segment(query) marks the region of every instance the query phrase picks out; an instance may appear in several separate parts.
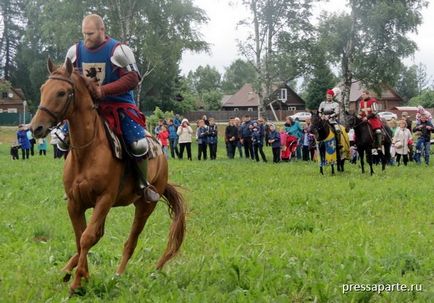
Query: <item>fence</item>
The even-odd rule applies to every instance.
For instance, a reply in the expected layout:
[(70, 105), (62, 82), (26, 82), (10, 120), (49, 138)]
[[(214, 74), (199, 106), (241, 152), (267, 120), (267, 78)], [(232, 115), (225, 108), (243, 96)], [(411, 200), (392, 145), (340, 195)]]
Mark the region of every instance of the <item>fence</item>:
[(32, 117), (31, 113), (26, 113), (25, 118), (25, 122), (24, 120), (23, 113), (6, 113), (2, 112), (4, 113), (0, 113), (0, 126), (16, 126), (22, 123), (28, 123), (31, 121)]
[[(247, 114), (254, 118), (258, 117), (258, 111), (253, 111), (242, 110), (238, 111), (202, 111), (188, 112), (183, 115), (190, 121), (195, 121), (202, 118), (205, 114), (208, 118), (212, 117), (218, 122), (224, 122), (228, 121), (230, 117), (242, 117)], [(281, 110), (274, 110), (279, 120), (280, 121), (284, 121), (287, 116), (294, 114), (299, 111)], [(274, 116), (271, 110), (261, 112), (261, 116), (269, 120), (275, 120)]]

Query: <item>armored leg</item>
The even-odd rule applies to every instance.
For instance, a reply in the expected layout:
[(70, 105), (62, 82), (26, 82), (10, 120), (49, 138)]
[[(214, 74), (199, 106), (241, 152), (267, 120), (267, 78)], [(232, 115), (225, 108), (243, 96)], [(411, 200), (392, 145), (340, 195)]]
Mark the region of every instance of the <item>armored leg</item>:
[(381, 149), (382, 143), (382, 133), (380, 129), (376, 129), (378, 130), (375, 130), (375, 147), (379, 150)]
[(139, 140), (132, 143), (131, 146), (131, 150), (134, 156), (138, 158), (136, 162), (137, 171), (139, 178), (139, 185), (143, 192), (144, 197), (151, 202), (156, 202), (160, 199), (160, 195), (156, 191), (154, 187), (147, 181), (147, 159), (143, 159), (143, 156), (148, 152), (149, 148), (148, 144), (147, 139), (144, 138)]

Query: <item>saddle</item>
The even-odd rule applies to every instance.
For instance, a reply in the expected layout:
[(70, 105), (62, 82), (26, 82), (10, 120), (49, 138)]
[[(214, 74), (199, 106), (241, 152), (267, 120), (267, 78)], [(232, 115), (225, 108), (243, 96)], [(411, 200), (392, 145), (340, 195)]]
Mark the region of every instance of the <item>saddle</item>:
[[(129, 152), (128, 147), (121, 136), (116, 135), (114, 131), (110, 127), (107, 121), (104, 119), (104, 127), (108, 141), (109, 141), (113, 156), (118, 159), (121, 160), (125, 159), (125, 156), (130, 159), (135, 157)], [(149, 134), (144, 138), (148, 141), (149, 149), (148, 153), (144, 156), (148, 159), (152, 159), (157, 157), (163, 154), (162, 146), (156, 138)]]

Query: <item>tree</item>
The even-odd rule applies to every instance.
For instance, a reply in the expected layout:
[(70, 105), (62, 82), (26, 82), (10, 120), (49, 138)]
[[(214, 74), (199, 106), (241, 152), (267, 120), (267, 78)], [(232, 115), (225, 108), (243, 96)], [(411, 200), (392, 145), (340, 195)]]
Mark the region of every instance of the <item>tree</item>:
[(415, 97), (411, 98), (410, 102), (409, 100), (409, 105), (416, 106), (421, 105), (425, 108), (434, 108), (434, 90), (432, 89), (424, 89), (421, 94)]
[(22, 27), (24, 22), (22, 16), (22, 11), (23, 3), (19, 0), (4, 0), (0, 2), (0, 16), (2, 23), (0, 28), (2, 29), (0, 40), (0, 77), (4, 77), (6, 79), (10, 79), (10, 73), (13, 67), (17, 48), (23, 31)]
[(200, 107), (204, 107), (209, 110), (214, 109), (219, 109), (220, 107), (219, 101), (221, 100), (222, 95), (220, 91), (221, 83), (221, 76), (217, 69), (208, 65), (204, 66), (206, 67), (200, 66), (194, 71), (190, 71), (188, 75), (188, 80), (191, 88), (193, 92), (197, 95), (198, 105)]
[(246, 83), (252, 83), (252, 84), (256, 82), (256, 73), (254, 67), (249, 63), (241, 59), (238, 59), (232, 62), (230, 66), (226, 68), (222, 83), (222, 91), (227, 94), (233, 94), (237, 91)]
[(208, 91), (216, 90), (220, 88), (221, 84), (221, 76), (217, 69), (208, 65), (204, 66), (199, 66), (194, 72), (190, 71), (187, 77), (191, 80), (191, 84), (192, 84), (195, 91), (200, 95)]
[(353, 79), (361, 80), (366, 86), (379, 90), (383, 82), (391, 85), (395, 84), (402, 66), (401, 60), (415, 52), (416, 44), (406, 36), (409, 32), (414, 32), (422, 22), (421, 11), (428, 3), (424, 0), (402, 0), (398, 1), (386, 0), (371, 1), (357, 0), (349, 0), (350, 14), (343, 13), (339, 15), (335, 14), (322, 16), (322, 21), (319, 27), (322, 42), (329, 55), (331, 62), (341, 64), (341, 78), (344, 85), (343, 96), (344, 106), (348, 108), (350, 90)]
[(318, 108), (321, 102), (325, 100), (325, 94), (327, 89), (333, 88), (336, 84), (336, 77), (331, 71), (325, 60), (313, 65), (312, 78), (308, 80), (308, 84), (306, 90), (303, 94), (303, 97), (306, 102), (306, 107), (312, 110)]
[[(200, 34), (196, 29), (198, 24), (207, 22), (207, 18), (203, 10), (193, 5), (192, 0), (172, 0), (168, 1), (146, 0), (128, 0), (124, 1), (114, 0), (105, 1), (101, 0), (66, 1), (46, 0), (20, 0), (26, 3), (23, 13), (27, 24), (25, 37), (17, 49), (21, 53), (18, 57), (16, 64), (21, 67), (14, 77), (15, 81), (28, 84), (25, 93), (37, 97), (40, 81), (45, 79), (44, 75), (45, 63), (48, 56), (58, 63), (63, 63), (68, 48), (79, 40), (81, 36), (81, 19), (90, 12), (97, 12), (104, 18), (107, 34), (127, 43), (133, 49), (142, 77), (142, 81), (136, 95), (142, 102), (138, 102), (142, 110), (152, 110), (157, 106), (166, 111), (176, 103), (172, 102), (177, 94), (177, 81), (179, 73), (179, 64), (184, 50), (196, 51), (207, 50), (208, 44), (200, 38)], [(31, 70), (39, 73), (35, 79), (32, 75)]]
[(255, 68), (257, 75), (258, 83), (255, 88), (258, 93), (260, 101), (260, 111), (263, 106), (263, 100), (265, 96), (269, 96), (272, 91), (272, 85), (274, 81), (293, 80), (300, 72), (299, 68), (292, 68), (298, 66), (301, 61), (294, 55), (296, 50), (283, 47), (285, 43), (292, 45), (296, 45), (305, 41), (309, 35), (310, 26), (309, 19), (311, 15), (311, 6), (312, 0), (244, 0), (243, 3), (250, 11), (252, 16), (247, 20), (240, 21), (240, 25), (247, 25), (252, 27), (252, 31), (246, 41), (239, 43), (240, 51)]
[(396, 88), (399, 95), (407, 102), (412, 98), (420, 94), (421, 94), (422, 90), (427, 87), (428, 82), (426, 73), (426, 69), (421, 63), (419, 66), (415, 65), (408, 67), (404, 66), (400, 74), (399, 79), (396, 85)]

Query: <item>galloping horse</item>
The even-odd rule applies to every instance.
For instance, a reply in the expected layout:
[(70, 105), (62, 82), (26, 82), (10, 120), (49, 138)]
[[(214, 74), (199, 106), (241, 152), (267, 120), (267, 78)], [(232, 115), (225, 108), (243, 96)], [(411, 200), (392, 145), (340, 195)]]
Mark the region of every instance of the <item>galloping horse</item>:
[[(70, 151), (65, 161), (63, 181), (68, 200), (68, 210), (75, 234), (77, 253), (71, 257), (63, 269), (66, 273), (64, 279), (65, 283), (70, 279), (72, 270), (77, 266), (75, 278), (70, 288), (71, 295), (81, 286), (81, 279), (89, 276), (87, 257), (89, 251), (103, 236), (106, 217), (112, 207), (121, 206), (126, 206), (133, 203), (135, 207), (135, 215), (129, 237), (125, 243), (122, 257), (116, 272), (119, 276), (124, 272), (129, 259), (132, 255), (137, 244), (138, 237), (142, 231), (147, 220), (154, 210), (156, 203), (148, 203), (138, 192), (135, 178), (127, 169), (128, 164), (114, 158), (104, 129), (103, 122), (98, 114), (89, 89), (90, 84), (74, 70), (71, 62), (68, 58), (65, 65), (58, 69), (48, 59), (49, 78), (41, 87), (41, 100), (37, 111), (31, 122), (31, 129), (36, 138), (45, 137), (53, 126), (65, 119), (69, 121), (70, 133)], [(167, 247), (157, 265), (157, 269), (161, 269), (167, 261), (177, 253), (183, 241), (185, 230), (185, 203), (182, 196), (173, 185), (168, 183), (168, 162), (163, 154), (148, 161), (148, 180), (164, 198), (168, 205), (172, 219)], [(88, 223), (86, 223), (85, 211), (90, 208), (95, 208)]]
[(334, 167), (335, 162), (337, 166), (337, 170), (343, 172), (344, 168), (345, 161), (349, 154), (349, 141), (348, 136), (344, 128), (341, 126), (341, 147), (337, 146), (337, 142), (336, 140), (334, 131), (332, 129), (333, 126), (328, 122), (320, 117), (318, 113), (312, 113), (311, 122), (311, 130), (315, 137), (318, 143), (320, 160), (320, 173), (323, 174), (323, 167), (327, 164), (331, 164), (332, 174), (336, 173), (335, 172)]
[[(348, 127), (354, 129), (355, 136), (356, 140), (355, 140), (360, 159), (361, 169), (363, 174), (365, 172), (364, 165), (364, 156), (366, 153), (366, 160), (368, 163), (370, 168), (370, 172), (371, 176), (374, 173), (373, 168), (372, 149), (373, 149), (375, 140), (373, 131), (370, 126), (368, 122), (358, 117), (354, 114), (346, 113), (345, 119)], [(384, 149), (384, 153), (379, 149), (379, 156), (381, 160), (382, 166), (382, 170), (384, 171), (387, 163), (390, 158), (391, 136), (391, 132), (390, 128), (386, 125), (384, 125), (384, 129), (386, 133), (384, 137), (383, 143)]]

